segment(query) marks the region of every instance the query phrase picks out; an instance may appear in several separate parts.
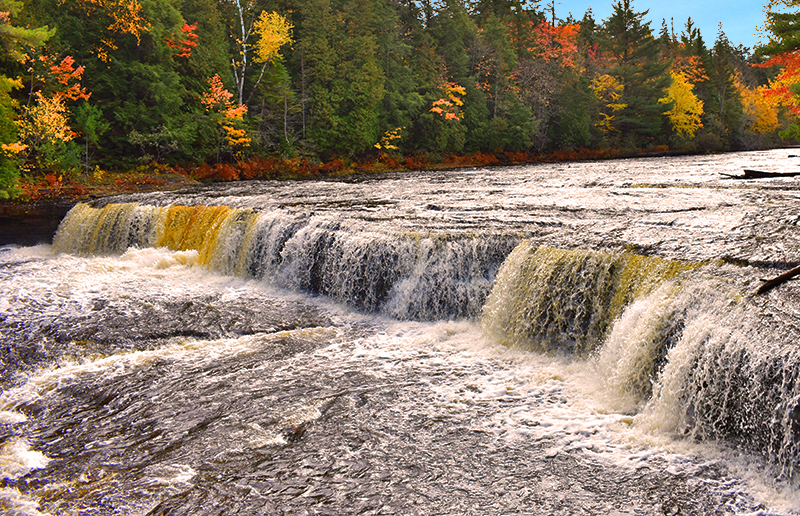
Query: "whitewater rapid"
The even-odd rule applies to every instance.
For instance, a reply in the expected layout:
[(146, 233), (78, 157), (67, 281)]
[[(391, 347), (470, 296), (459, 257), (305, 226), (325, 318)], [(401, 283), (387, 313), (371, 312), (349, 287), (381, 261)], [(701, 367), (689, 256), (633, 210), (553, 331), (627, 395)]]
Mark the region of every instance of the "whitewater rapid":
[(791, 282), (762, 297), (752, 295), (764, 278), (796, 263), (797, 221), (795, 184), (783, 179), (739, 184), (718, 179), (732, 165), (790, 163), (779, 151), (733, 155), (407, 174), (346, 182), (260, 183), (209, 186), (178, 193), (126, 196), (75, 207), (63, 221), (52, 245), (0, 249), (1, 368), (0, 429), (1, 507), (11, 514), (797, 514), (800, 510), (797, 475), (800, 392), (797, 349), (800, 301)]

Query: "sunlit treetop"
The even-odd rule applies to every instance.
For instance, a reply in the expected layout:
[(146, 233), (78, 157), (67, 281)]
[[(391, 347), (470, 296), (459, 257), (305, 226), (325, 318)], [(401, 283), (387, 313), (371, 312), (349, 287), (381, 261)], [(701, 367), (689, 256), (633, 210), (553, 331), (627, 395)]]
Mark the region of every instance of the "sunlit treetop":
[(572, 24), (560, 26), (555, 26), (545, 21), (538, 23), (534, 29), (535, 38), (532, 47), (528, 49), (537, 57), (548, 62), (553, 61), (559, 61), (562, 66), (571, 68), (576, 66), (575, 57), (577, 50), (577, 37), (580, 27), (578, 24)]
[(257, 61), (262, 63), (271, 62), (282, 57), (279, 51), (281, 47), (292, 42), (292, 33), (293, 25), (287, 21), (285, 17), (275, 12), (268, 13), (264, 10), (254, 25), (255, 31), (259, 35), (259, 39), (256, 44)]

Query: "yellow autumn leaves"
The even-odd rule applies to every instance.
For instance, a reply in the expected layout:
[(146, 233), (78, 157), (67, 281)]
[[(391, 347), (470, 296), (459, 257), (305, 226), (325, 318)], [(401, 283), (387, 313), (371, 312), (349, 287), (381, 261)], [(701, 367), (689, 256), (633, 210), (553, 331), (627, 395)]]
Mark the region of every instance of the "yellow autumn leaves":
[(285, 17), (275, 12), (268, 13), (264, 10), (254, 25), (255, 30), (260, 37), (256, 44), (257, 61), (262, 63), (271, 62), (282, 57), (278, 50), (285, 44), (291, 43), (292, 39), (292, 32), (293, 25), (287, 21)]
[(614, 113), (627, 107), (627, 104), (619, 102), (624, 91), (624, 85), (616, 78), (608, 74), (603, 74), (596, 76), (591, 85), (593, 94), (601, 105), (600, 120), (593, 124), (606, 133), (613, 130), (612, 122), (614, 118)]
[(664, 113), (669, 119), (675, 133), (688, 138), (693, 138), (697, 130), (702, 127), (703, 102), (693, 93), (694, 84), (689, 81), (684, 73), (674, 71), (670, 73), (672, 81), (664, 97), (657, 100), (661, 104), (672, 104), (672, 108)]
[[(209, 79), (209, 90), (202, 96), (201, 101), (208, 111), (215, 114), (225, 143), (232, 148), (237, 149), (248, 147), (251, 143), (244, 120), (244, 116), (247, 112), (247, 106), (243, 104), (238, 104), (233, 101), (233, 95), (223, 86), (221, 77), (217, 74)], [(255, 44), (256, 61), (263, 63), (273, 63), (282, 57), (279, 51), (282, 46), (292, 42), (292, 32), (293, 25), (283, 16), (275, 12), (262, 12), (254, 24), (254, 29), (259, 38)]]
[(70, 128), (68, 124), (68, 111), (62, 96), (45, 96), (38, 91), (33, 94), (36, 102), (25, 109), (26, 116), (20, 117), (16, 122), (19, 128), (21, 141), (29, 141), (35, 148), (45, 141), (59, 140), (65, 142), (72, 140), (76, 135)]

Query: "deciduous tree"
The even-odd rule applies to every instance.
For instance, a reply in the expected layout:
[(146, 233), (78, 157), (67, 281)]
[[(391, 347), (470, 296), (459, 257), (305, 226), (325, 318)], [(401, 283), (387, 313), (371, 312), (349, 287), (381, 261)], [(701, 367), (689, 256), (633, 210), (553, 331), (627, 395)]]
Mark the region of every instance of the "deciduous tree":
[(591, 86), (594, 95), (601, 107), (598, 120), (593, 124), (597, 127), (604, 133), (609, 133), (615, 129), (613, 124), (614, 118), (614, 113), (628, 106), (620, 101), (624, 91), (624, 85), (616, 78), (608, 74), (600, 74), (593, 79)]
[(693, 85), (682, 72), (671, 72), (672, 81), (665, 97), (659, 99), (659, 103), (673, 106), (663, 113), (669, 118), (673, 131), (679, 135), (691, 139), (702, 125), (701, 116), (703, 112), (703, 102), (693, 93)]
[(234, 95), (225, 88), (219, 75), (215, 75), (209, 79), (209, 88), (203, 95), (201, 101), (216, 122), (220, 130), (220, 135), (218, 149), (218, 162), (221, 158), (224, 149), (238, 156), (242, 149), (249, 146), (251, 141), (244, 123), (244, 116), (247, 111), (247, 106), (233, 102)]
[[(10, 78), (7, 74), (8, 70), (4, 69), (0, 76), (0, 145), (2, 150), (0, 154), (0, 200), (15, 196), (19, 191), (17, 184), (20, 173), (19, 167), (21, 158), (28, 150), (27, 145), (19, 141), (17, 118), (18, 101), (12, 97), (12, 91), (23, 88), (23, 82), (12, 74)], [(26, 53), (41, 48), (56, 31), (45, 25), (37, 28), (23, 27), (15, 24), (13, 18), (20, 14), (23, 4), (14, 0), (0, 0), (0, 62), (7, 61), (15, 65), (24, 59)]]

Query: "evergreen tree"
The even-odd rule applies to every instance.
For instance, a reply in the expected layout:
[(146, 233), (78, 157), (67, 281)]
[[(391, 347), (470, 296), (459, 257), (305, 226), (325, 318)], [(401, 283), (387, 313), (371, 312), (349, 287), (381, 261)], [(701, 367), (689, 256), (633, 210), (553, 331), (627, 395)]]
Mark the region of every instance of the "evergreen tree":
[(588, 81), (586, 78), (573, 73), (565, 83), (559, 97), (560, 108), (554, 119), (551, 129), (550, 139), (558, 149), (567, 149), (571, 150), (589, 147), (591, 142), (591, 131), (592, 125), (591, 114), (596, 111), (595, 101), (592, 96)]
[[(800, 14), (797, 10), (800, 5), (800, 1), (796, 0), (784, 0), (782, 1), (770, 0), (767, 5), (767, 14), (766, 27), (769, 33), (770, 39), (768, 43), (759, 49), (759, 53), (766, 56), (774, 56), (780, 54), (793, 53), (800, 48)], [(794, 12), (783, 12), (776, 9), (781, 3), (787, 7), (795, 8)]]
[[(380, 134), (400, 128), (410, 129), (416, 119), (423, 113), (426, 102), (424, 94), (433, 90), (440, 67), (435, 66), (439, 59), (434, 52), (424, 63), (435, 70), (430, 77), (425, 77), (426, 73), (416, 73), (414, 56), (425, 52), (425, 46), (415, 49), (415, 45), (423, 41), (432, 42), (424, 37), (423, 28), (418, 17), (420, 13), (412, 1), (392, 8), (391, 4), (378, 2), (376, 6), (377, 11), (377, 57), (385, 78), (385, 93), (379, 111)], [(404, 135), (408, 132), (400, 130), (401, 139), (396, 144), (404, 145), (409, 143)]]
[(657, 102), (670, 82), (666, 72), (670, 63), (661, 59), (659, 42), (652, 35), (648, 21), (644, 19), (649, 11), (634, 12), (631, 0), (620, 0), (613, 4), (613, 14), (604, 21), (600, 46), (612, 55), (614, 64), (606, 73), (620, 78), (625, 87), (622, 102), (627, 106), (616, 114), (615, 125), (622, 134), (633, 138), (633, 144), (640, 146), (652, 141), (662, 130), (664, 120), (661, 115), (665, 107)]
[(468, 49), (472, 48), (478, 31), (475, 21), (470, 17), (463, 0), (443, 0), (441, 8), (431, 20), (428, 25), (428, 31), (436, 42), (438, 51), (445, 63), (447, 79), (451, 79), (459, 83), (466, 83), (465, 79), (471, 75), (473, 61)]
[(341, 11), (334, 12), (329, 0), (315, 0), (310, 2), (302, 28), (304, 36), (302, 49), (309, 72), (309, 89), (311, 96), (311, 122), (310, 135), (323, 157), (329, 157), (337, 153), (347, 156), (369, 149), (378, 141), (378, 107), (384, 96), (384, 75), (378, 64), (376, 38), (372, 28), (375, 21), (372, 0), (348, 0)]
[(708, 70), (710, 96), (707, 101), (707, 115), (704, 124), (708, 129), (708, 133), (716, 136), (705, 136), (706, 140), (710, 140), (719, 139), (718, 148), (708, 149), (713, 150), (730, 149), (733, 145), (733, 139), (741, 126), (743, 115), (743, 107), (739, 92), (735, 85), (737, 72), (733, 60), (733, 48), (721, 28), (712, 50)]

